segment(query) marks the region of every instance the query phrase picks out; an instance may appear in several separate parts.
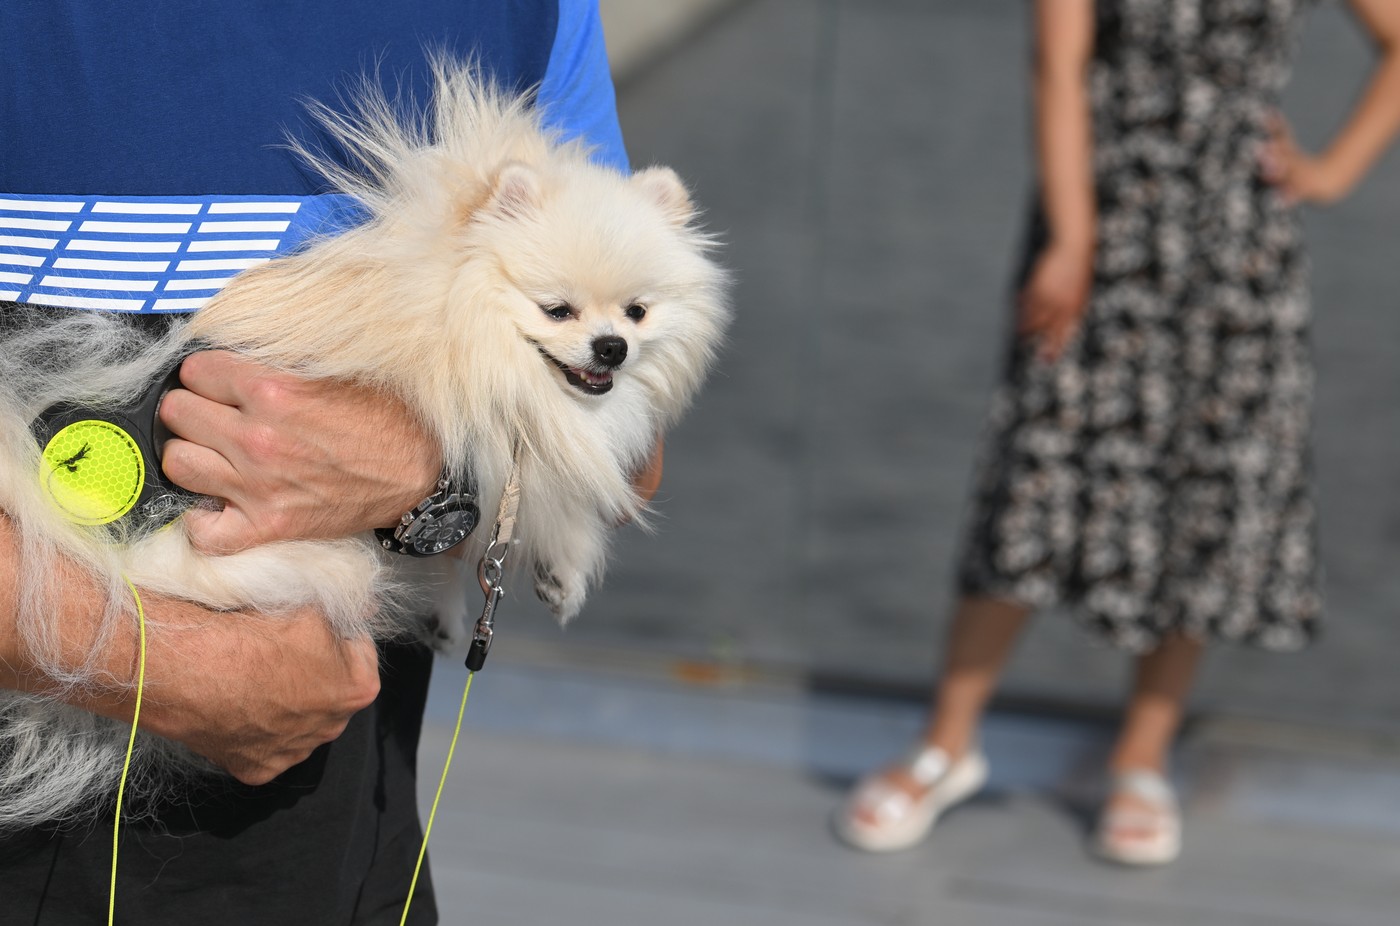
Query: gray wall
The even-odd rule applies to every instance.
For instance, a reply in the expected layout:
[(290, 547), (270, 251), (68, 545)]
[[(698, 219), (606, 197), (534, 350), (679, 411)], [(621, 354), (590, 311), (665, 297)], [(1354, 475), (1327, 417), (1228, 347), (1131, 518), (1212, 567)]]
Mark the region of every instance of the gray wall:
[[(1007, 283), (1027, 193), (1026, 5), (984, 0), (752, 0), (733, 9), (659, 64), (629, 78), (619, 93), (622, 120), (635, 163), (669, 162), (692, 183), (736, 273), (737, 323), (715, 379), (670, 443), (656, 536), (625, 531), (606, 587), (562, 638), (537, 609), (517, 613), (509, 633), (587, 654), (592, 645), (838, 674), (881, 684), (926, 685), (947, 619), (951, 572), (979, 430), (1007, 322)], [(1400, 453), (1400, 233), (1400, 158), (1394, 151), (1358, 194), (1340, 207), (1311, 215), (1319, 386), (1316, 437), (1330, 614), (1327, 636), (1310, 653), (1284, 656), (1221, 648), (1207, 661), (1196, 704), (1205, 709), (1400, 729), (1400, 687), (1390, 667), (1400, 647), (1400, 498), (1395, 489)], [(1006, 690), (1019, 696), (1107, 706), (1123, 689), (1127, 660), (1086, 640), (1062, 615), (1046, 615), (1033, 626), (1011, 669)], [(1337, 125), (1370, 60), (1366, 44), (1347, 16), (1329, 4), (1312, 15), (1288, 106), (1303, 141), (1315, 145)]]

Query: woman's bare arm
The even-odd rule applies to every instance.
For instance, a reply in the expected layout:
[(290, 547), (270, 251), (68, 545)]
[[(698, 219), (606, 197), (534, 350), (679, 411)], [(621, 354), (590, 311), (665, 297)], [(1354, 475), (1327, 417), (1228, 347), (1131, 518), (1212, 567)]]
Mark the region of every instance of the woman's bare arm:
[(1092, 164), (1092, 130), (1086, 74), (1093, 48), (1094, 16), (1092, 0), (1037, 0), (1034, 72), (1035, 136), (1042, 196), (1053, 243), (1083, 249), (1091, 249), (1097, 233)]
[(1044, 356), (1056, 357), (1073, 333), (1084, 310), (1090, 286), (1097, 225), (1092, 158), (1092, 130), (1087, 75), (1094, 39), (1094, 6), (1092, 0), (1037, 0), (1035, 7), (1034, 91), (1037, 163), (1043, 207), (1049, 228), (1049, 240), (1021, 294), (1021, 333), (1039, 338)]
[(1335, 138), (1319, 156), (1309, 156), (1296, 147), (1285, 122), (1280, 118), (1275, 126), (1275, 136), (1263, 159), (1265, 177), (1278, 185), (1290, 200), (1328, 203), (1344, 197), (1361, 181), (1400, 129), (1400, 4), (1394, 0), (1351, 0), (1351, 6), (1376, 43), (1380, 59), (1361, 97)]

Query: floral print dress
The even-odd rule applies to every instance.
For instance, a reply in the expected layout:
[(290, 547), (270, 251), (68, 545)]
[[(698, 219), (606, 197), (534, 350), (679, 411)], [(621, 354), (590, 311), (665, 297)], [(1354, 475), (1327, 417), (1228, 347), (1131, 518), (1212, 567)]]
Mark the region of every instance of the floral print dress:
[[(1308, 456), (1311, 391), (1305, 258), (1297, 217), (1260, 178), (1256, 158), (1290, 66), (1303, 0), (1100, 0), (1089, 83), (1094, 127), (1094, 169), (1100, 226), (1092, 293), (1080, 331), (1056, 362), (1037, 360), (1033, 343), (1015, 342), (990, 412), (989, 433), (959, 574), (962, 593), (1010, 599), (1033, 606), (1068, 603), (1089, 629), (1113, 644), (1136, 651), (1148, 650), (1168, 631), (1294, 650), (1311, 639), (1321, 607)], [(1032, 224), (1031, 261), (1043, 236), (1043, 218)]]

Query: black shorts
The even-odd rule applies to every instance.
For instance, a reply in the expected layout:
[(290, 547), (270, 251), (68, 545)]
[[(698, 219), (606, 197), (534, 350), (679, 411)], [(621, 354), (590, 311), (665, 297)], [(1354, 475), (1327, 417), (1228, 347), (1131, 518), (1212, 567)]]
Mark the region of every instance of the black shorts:
[[(382, 646), (382, 691), (374, 705), (354, 717), (343, 735), (265, 787), (231, 785), (160, 809), (154, 822), (123, 823), (116, 900), (117, 923), (212, 926), (397, 926), (422, 838), (416, 803), (416, 757), (432, 658), (427, 648), (415, 645)], [(89, 926), (106, 921), (112, 848), (111, 815), (83, 829), (61, 832), (32, 830), (0, 837), (0, 926)], [(420, 926), (438, 922), (426, 863), (408, 922)]]

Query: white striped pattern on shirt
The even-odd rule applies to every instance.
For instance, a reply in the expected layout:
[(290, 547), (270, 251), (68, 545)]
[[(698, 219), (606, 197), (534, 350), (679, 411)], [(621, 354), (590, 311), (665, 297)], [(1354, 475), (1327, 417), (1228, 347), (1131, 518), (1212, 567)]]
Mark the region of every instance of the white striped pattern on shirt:
[(142, 313), (193, 311), (211, 298), (237, 273), (292, 250), (312, 235), (337, 233), (358, 219), (353, 199), (335, 194), (304, 197), (283, 196), (133, 197), (35, 196), (0, 193), (0, 299), (36, 305)]

